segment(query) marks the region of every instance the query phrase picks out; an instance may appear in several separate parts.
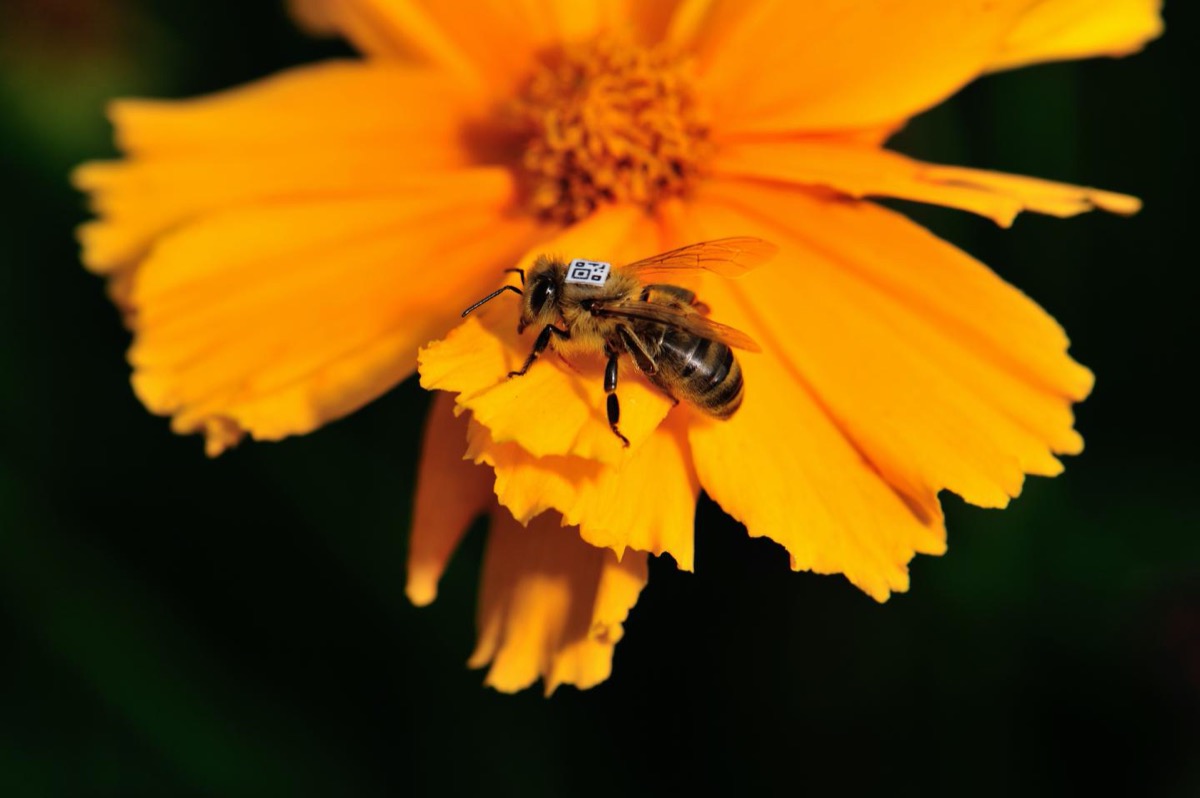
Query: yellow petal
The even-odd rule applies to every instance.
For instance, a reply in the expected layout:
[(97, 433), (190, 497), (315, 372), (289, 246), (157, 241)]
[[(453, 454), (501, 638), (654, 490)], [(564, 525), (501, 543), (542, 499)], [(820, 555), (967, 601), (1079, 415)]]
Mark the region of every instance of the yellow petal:
[(725, 132), (829, 131), (889, 124), (909, 117), (943, 100), (985, 70), (1033, 0), (906, 0), (834, 2), (796, 2), (781, 0), (752, 3), (729, 0), (705, 4), (701, 22), (691, 25), (697, 33), (690, 43), (697, 53), (706, 95), (713, 103), (713, 117)]
[[(878, 600), (884, 601), (891, 591), (908, 590), (907, 563), (915, 553), (941, 554), (945, 549), (942, 519), (934, 498), (925, 496), (925, 507), (900, 497), (871, 467), (814, 400), (810, 393), (768, 353), (743, 357), (747, 394), (742, 406), (728, 422), (702, 421), (692, 427), (690, 438), (702, 487), (725, 511), (746, 525), (750, 536), (772, 538), (788, 550), (793, 569), (826, 574), (843, 573), (851, 582)], [(725, 310), (721, 316), (753, 330), (750, 319)]]
[(547, 514), (523, 528), (505, 511), (494, 513), (485, 555), (478, 618), (478, 644), (468, 663), (474, 668), (490, 664), (485, 683), (503, 692), (516, 692), (543, 678), (547, 695), (564, 682), (585, 689), (606, 680), (610, 674), (613, 650), (623, 634), (623, 625), (647, 579), (646, 555), (630, 553), (619, 562), (612, 552), (585, 544), (573, 529), (563, 527)]
[[(940, 554), (945, 550), (943, 519), (935, 494), (902, 497), (878, 473), (819, 404), (800, 378), (786, 366), (782, 353), (753, 313), (735, 300), (726, 281), (707, 279), (702, 298), (712, 307), (712, 317), (755, 335), (766, 348), (763, 353), (738, 353), (746, 384), (742, 407), (726, 422), (693, 416), (688, 432), (701, 487), (728, 513), (746, 525), (749, 535), (774, 539), (788, 549), (793, 569), (826, 574), (841, 573), (878, 601), (908, 587), (907, 563), (915, 553)], [(712, 236), (715, 230), (692, 219), (693, 235)]]
[(110, 108), (119, 146), (132, 157), (126, 162), (84, 164), (73, 175), (76, 186), (92, 194), (92, 205), (102, 218), (81, 228), (85, 264), (103, 273), (125, 266), (145, 254), (155, 237), (203, 214), (257, 202), (291, 202), (404, 194), (415, 190), (414, 177), (472, 164), (487, 155), (485, 142), (468, 147), (464, 128), (486, 112), (486, 101), (445, 76), (402, 67), (336, 62), (291, 70), (247, 86), (207, 97), (179, 102), (124, 100)]
[(136, 391), (153, 412), (174, 415), (178, 432), (201, 430), (211, 418), (226, 419), (262, 440), (305, 432), (359, 407), (411, 373), (418, 346), (449, 327), (459, 302), (483, 289), (497, 269), (517, 256), (532, 238), (533, 224), (501, 216), (514, 199), (510, 176), (498, 170), (432, 178), (422, 191), (405, 198), (256, 206), (208, 217), (165, 238), (135, 276), (131, 300), (137, 312), (135, 341), (130, 353)]
[(468, 456), (494, 468), (496, 497), (523, 525), (548, 509), (562, 514), (562, 524), (578, 526), (581, 538), (593, 545), (610, 548), (621, 559), (627, 548), (656, 554), (670, 553), (680, 569), (692, 571), (694, 560), (694, 511), (699, 488), (686, 435), (688, 414), (684, 408), (671, 414), (621, 466), (606, 466), (596, 461), (570, 456), (534, 457), (514, 443), (496, 444), (484, 426), (472, 423)]
[(1162, 33), (1161, 0), (1043, 0), (1028, 11), (1005, 39), (1002, 47), (989, 66), (991, 70), (1009, 69), (1034, 63), (1101, 56), (1123, 56), (1136, 52)]
[(468, 419), (454, 416), (454, 403), (447, 394), (435, 394), (426, 423), (418, 472), (407, 567), (407, 596), (415, 605), (424, 606), (436, 599), (438, 582), (452, 554), (473, 520), (494, 505), (488, 469), (477, 466), (462, 457)]
[(719, 186), (712, 192), (725, 207), (708, 209), (704, 221), (709, 228), (734, 228), (777, 241), (783, 248), (777, 260), (746, 277), (733, 290), (799, 379), (804, 380), (855, 446), (891, 484), (916, 500), (947, 487), (976, 505), (999, 507), (1020, 492), (1024, 473), (1054, 475), (1062, 469), (1053, 453), (1076, 453), (1082, 448), (1069, 406), (1089, 393), (1093, 375), (1066, 355), (1067, 340), (1060, 327), (1036, 305), (977, 262), (898, 215), (868, 203), (830, 202), (782, 188)]
[(712, 167), (715, 175), (826, 187), (855, 198), (871, 196), (893, 197), (954, 207), (983, 215), (1007, 228), (1021, 211), (1035, 211), (1065, 218), (1097, 208), (1127, 215), (1139, 211), (1140, 203), (1135, 197), (1033, 178), (973, 169), (926, 164), (873, 146), (851, 143), (831, 138), (810, 137), (801, 139), (731, 143), (721, 148)]
[[(459, 405), (470, 410), (476, 420), (488, 428), (495, 442), (515, 442), (534, 456), (571, 455), (613, 463), (622, 462), (630, 455), (607, 425), (603, 384), (604, 359), (600, 340), (592, 351), (575, 349), (562, 356), (549, 348), (525, 375), (509, 379), (506, 374), (521, 367), (539, 331), (528, 329), (522, 337), (515, 332), (520, 311), (517, 297), (504, 294), (477, 311), (442, 340), (428, 345), (420, 353), (421, 383), (425, 388), (457, 392)], [(546, 252), (569, 257), (589, 257), (615, 262), (630, 261), (658, 251), (656, 230), (639, 209), (613, 206), (564, 231), (559, 237), (531, 249), (519, 263), (528, 266), (537, 255)], [(671, 405), (661, 392), (627, 367), (620, 378), (621, 428), (635, 450), (661, 422)], [(578, 336), (571, 346), (578, 347), (584, 343)]]

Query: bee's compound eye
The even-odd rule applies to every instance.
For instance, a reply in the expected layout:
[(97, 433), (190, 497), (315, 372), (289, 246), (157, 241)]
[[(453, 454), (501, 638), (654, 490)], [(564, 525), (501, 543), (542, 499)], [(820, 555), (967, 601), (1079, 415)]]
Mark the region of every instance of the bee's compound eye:
[(546, 280), (542, 280), (532, 288), (530, 296), (530, 302), (532, 311), (536, 314), (541, 313), (547, 302), (551, 300), (554, 294), (555, 288), (553, 282)]

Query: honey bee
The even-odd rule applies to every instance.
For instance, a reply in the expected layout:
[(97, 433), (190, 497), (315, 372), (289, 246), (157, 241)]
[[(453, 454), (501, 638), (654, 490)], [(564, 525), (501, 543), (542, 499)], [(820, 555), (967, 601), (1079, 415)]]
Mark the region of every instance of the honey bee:
[(744, 333), (706, 318), (707, 309), (690, 289), (672, 284), (648, 281), (689, 270), (708, 270), (724, 276), (738, 276), (774, 255), (777, 247), (758, 238), (734, 237), (693, 244), (615, 268), (604, 262), (539, 256), (527, 275), (520, 269), (505, 270), (519, 274), (523, 289), (507, 284), (462, 311), (463, 317), (508, 290), (523, 297), (517, 330), (520, 335), (529, 326), (541, 327), (523, 367), (508, 374), (509, 379), (524, 375), (550, 344), (561, 354), (581, 352), (602, 353), (607, 360), (604, 377), (609, 427), (626, 447), (630, 442), (619, 430), (620, 406), (617, 395), (619, 358), (625, 354), (646, 378), (676, 404), (682, 400), (717, 419), (729, 419), (740, 407), (744, 393), (742, 371), (731, 349), (761, 351), (755, 342)]

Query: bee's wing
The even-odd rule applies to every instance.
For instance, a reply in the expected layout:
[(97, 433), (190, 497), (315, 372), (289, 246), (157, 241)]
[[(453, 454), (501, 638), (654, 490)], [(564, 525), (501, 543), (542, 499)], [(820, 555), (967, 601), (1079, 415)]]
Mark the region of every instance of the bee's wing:
[(592, 313), (599, 316), (625, 318), (646, 321), (670, 326), (700, 337), (716, 341), (731, 347), (754, 352), (762, 351), (759, 345), (746, 334), (733, 328), (713, 321), (697, 313), (669, 306), (639, 301), (622, 301), (618, 302), (597, 302), (592, 307)]
[(731, 237), (689, 245), (625, 265), (622, 270), (636, 275), (640, 278), (686, 270), (704, 269), (728, 277), (737, 277), (766, 261), (777, 252), (778, 247), (762, 239), (751, 237)]

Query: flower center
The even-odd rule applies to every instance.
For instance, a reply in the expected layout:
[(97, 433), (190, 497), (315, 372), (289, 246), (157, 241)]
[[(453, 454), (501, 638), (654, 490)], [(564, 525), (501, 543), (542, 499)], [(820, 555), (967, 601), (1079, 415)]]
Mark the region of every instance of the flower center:
[(542, 218), (568, 223), (580, 220), (604, 203), (631, 202), (651, 207), (664, 198), (684, 194), (698, 175), (709, 151), (708, 126), (697, 103), (691, 76), (683, 59), (660, 48), (643, 48), (622, 37), (604, 36), (584, 45), (566, 47), (549, 55), (508, 110), (527, 141), (521, 158), (531, 210)]

